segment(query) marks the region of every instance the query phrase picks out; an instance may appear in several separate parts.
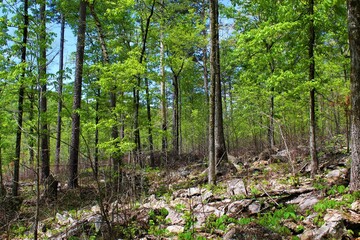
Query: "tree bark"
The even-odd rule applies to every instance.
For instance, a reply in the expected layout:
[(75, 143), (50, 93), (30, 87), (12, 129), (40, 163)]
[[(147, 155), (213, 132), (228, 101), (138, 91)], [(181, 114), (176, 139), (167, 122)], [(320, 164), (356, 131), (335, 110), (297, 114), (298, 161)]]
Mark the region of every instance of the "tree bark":
[(95, 119), (95, 127), (96, 125), (95, 134), (95, 147), (94, 166), (94, 174), (96, 179), (98, 177), (99, 161), (99, 145), (98, 147), (99, 141), (99, 134), (98, 125), (100, 121), (99, 113), (99, 109), (100, 103), (99, 105), (99, 100), (101, 93), (100, 89), (97, 89), (96, 103), (95, 110), (96, 114)]
[[(135, 154), (138, 159), (141, 152), (141, 145), (140, 130), (139, 119), (140, 101), (140, 97), (141, 77), (137, 75), (137, 84), (134, 88), (133, 90), (134, 104), (134, 139), (136, 148), (135, 149)], [(153, 0), (149, 15), (146, 20), (145, 29), (142, 27), (142, 47), (139, 60), (139, 63), (142, 64), (145, 57), (147, 40), (150, 26), (151, 19), (153, 15), (156, 1), (154, 0)], [(142, 161), (139, 165), (143, 165)], [(142, 25), (142, 21), (141, 24)]]
[(173, 115), (172, 136), (172, 143), (173, 147), (172, 152), (173, 157), (176, 158), (179, 154), (179, 150), (180, 136), (179, 132), (180, 126), (180, 110), (179, 105), (180, 93), (179, 89), (180, 89), (179, 85), (180, 85), (179, 81), (179, 77), (182, 71), (184, 66), (185, 60), (183, 60), (179, 70), (176, 72), (171, 66), (171, 70), (173, 74)]
[(160, 65), (161, 85), (161, 106), (162, 126), (162, 151), (165, 155), (165, 161), (167, 161), (167, 144), (168, 146), (167, 139), (167, 112), (166, 91), (166, 77), (165, 72), (164, 55), (164, 44), (163, 35), (163, 31), (161, 28), (160, 33)]
[[(18, 104), (17, 111), (18, 109), (17, 122), (17, 128), (15, 148), (14, 169), (13, 177), (12, 194), (14, 196), (18, 196), (19, 180), (20, 157), (21, 149), (22, 126), (23, 124), (23, 108), (25, 88), (24, 83), (26, 69), (23, 65), (20, 81), (20, 85), (18, 95)], [(24, 0), (24, 17), (23, 34), (21, 52), (21, 61), (25, 66), (26, 61), (27, 40), (28, 36), (28, 27), (29, 23), (28, 8), (28, 0)]]
[(216, 184), (216, 161), (215, 138), (215, 128), (216, 102), (216, 82), (217, 66), (218, 68), (217, 62), (217, 58), (216, 54), (217, 48), (216, 49), (217, 39), (216, 31), (217, 25), (217, 15), (216, 15), (218, 0), (210, 0), (210, 83), (209, 112), (209, 161), (208, 178), (208, 182), (211, 186)]
[[(316, 126), (315, 103), (315, 88), (310, 89), (310, 143), (311, 167), (311, 175), (313, 179), (318, 170), (318, 162), (316, 146)], [(310, 62), (309, 67), (309, 81), (314, 81), (315, 75), (315, 65), (314, 52), (315, 38), (314, 21), (313, 16), (314, 18), (314, 0), (309, 0), (309, 14), (310, 18), (309, 27), (309, 58)]]
[(173, 155), (174, 157), (178, 156), (179, 152), (179, 87), (178, 76), (175, 74), (173, 77), (173, 124), (172, 129)]
[(41, 87), (40, 92), (40, 105), (41, 137), (41, 178), (43, 182), (49, 177), (50, 173), (50, 168), (49, 145), (49, 139), (48, 122), (46, 114), (47, 114), (47, 83), (46, 68), (47, 64), (46, 53), (46, 2), (42, 0), (40, 7), (40, 25), (41, 23), (40, 32), (40, 44), (39, 75), (39, 79)]
[(223, 127), (223, 120), (222, 97), (221, 83), (220, 64), (219, 36), (219, 27), (218, 18), (219, 20), (218, 0), (210, 0), (210, 5), (213, 1), (212, 7), (213, 7), (211, 15), (213, 18), (213, 20), (210, 20), (211, 27), (211, 43), (212, 47), (211, 48), (215, 55), (213, 60), (216, 60), (213, 64), (214, 69), (213, 70), (215, 85), (215, 128), (214, 132), (215, 140), (215, 156), (217, 162), (227, 160), (227, 152), (226, 148), (224, 132)]
[(351, 87), (351, 97), (352, 113), (351, 120), (352, 124), (351, 135), (351, 146), (352, 158), (350, 178), (350, 190), (355, 191), (360, 190), (360, 2), (357, 0), (347, 0), (348, 12), (348, 19), (349, 41), (350, 45), (351, 65), (351, 73), (350, 77)]
[(150, 101), (149, 84), (149, 80), (146, 78), (145, 77), (146, 97), (147, 112), (148, 128), (148, 137), (150, 156), (150, 165), (151, 167), (155, 167), (154, 147), (153, 144), (152, 125), (151, 110)]
[(62, 118), (61, 116), (63, 103), (62, 94), (63, 83), (64, 69), (64, 58), (65, 28), (65, 19), (64, 14), (61, 14), (60, 19), (61, 17), (61, 22), (60, 43), (60, 48), (59, 63), (59, 67), (58, 88), (58, 98), (57, 127), (56, 144), (55, 165), (55, 171), (58, 175), (60, 171), (61, 144), (61, 140), (62, 122)]
[(78, 188), (78, 164), (79, 152), (80, 122), (80, 118), (79, 111), (81, 107), (81, 99), (82, 77), (83, 71), (84, 53), (85, 43), (86, 21), (86, 1), (80, 0), (79, 11), (79, 22), (77, 36), (76, 67), (75, 71), (74, 92), (73, 103), (72, 124), (71, 143), (70, 147), (69, 160), (69, 175), (68, 188)]
[[(104, 65), (106, 65), (110, 64), (110, 60), (108, 52), (103, 29), (100, 20), (97, 15), (95, 11), (94, 6), (93, 4), (89, 4), (89, 8), (92, 16), (93, 16), (97, 29), (99, 41), (100, 42)], [(117, 121), (117, 115), (115, 111), (117, 102), (116, 91), (116, 86), (114, 86), (111, 91), (110, 94), (110, 106), (112, 113), (113, 117), (115, 120), (116, 123)], [(116, 151), (116, 152), (112, 153), (110, 159), (114, 169), (114, 171), (118, 173), (121, 163), (121, 154)], [(111, 129), (111, 137), (115, 142), (115, 147), (117, 150), (119, 143), (119, 135), (118, 128), (117, 124), (114, 124)]]

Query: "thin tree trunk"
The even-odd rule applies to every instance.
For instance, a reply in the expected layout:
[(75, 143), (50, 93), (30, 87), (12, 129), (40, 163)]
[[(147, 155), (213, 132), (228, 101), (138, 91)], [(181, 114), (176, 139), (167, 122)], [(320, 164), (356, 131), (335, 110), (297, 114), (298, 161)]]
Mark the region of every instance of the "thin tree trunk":
[[(22, 68), (22, 72), (20, 80), (20, 85), (18, 95), (18, 106), (17, 127), (15, 152), (14, 165), (13, 183), (12, 188), (12, 196), (18, 196), (19, 180), (20, 157), (21, 149), (22, 126), (23, 124), (23, 108), (25, 88), (24, 84), (25, 72), (26, 71), (25, 66)], [(28, 0), (24, 0), (24, 15), (23, 35), (21, 51), (21, 61), (24, 65), (26, 62), (26, 51), (27, 47), (28, 27), (29, 23), (28, 8)]]
[(351, 72), (350, 76), (351, 88), (351, 97), (352, 113), (351, 120), (352, 124), (351, 137), (351, 147), (352, 157), (350, 179), (350, 190), (355, 191), (360, 190), (360, 62), (359, 64), (360, 58), (360, 2), (357, 0), (347, 0), (348, 12), (348, 23), (349, 37), (351, 61)]
[[(313, 179), (318, 170), (318, 162), (316, 146), (316, 133), (315, 98), (315, 90), (313, 87), (310, 91), (310, 152), (312, 165), (311, 163), (311, 175)], [(309, 0), (309, 14), (310, 18), (309, 29), (309, 58), (310, 62), (309, 69), (309, 81), (313, 81), (315, 77), (315, 65), (314, 52), (315, 38), (314, 21), (313, 16), (314, 18), (314, 0)]]
[[(94, 6), (93, 4), (89, 4), (89, 7), (91, 14), (93, 17), (97, 28), (98, 36), (101, 47), (103, 58), (104, 64), (106, 65), (110, 64), (110, 59), (109, 57), (104, 33), (100, 20), (97, 15), (95, 11)], [(116, 87), (114, 86), (110, 93), (110, 107), (112, 111), (113, 118), (115, 119), (115, 122), (117, 122), (117, 116), (115, 111), (116, 107), (117, 100), (116, 93)], [(121, 154), (117, 152), (113, 152), (115, 153), (112, 153), (110, 159), (113, 166), (115, 172), (118, 174), (121, 163)], [(119, 142), (119, 135), (117, 123), (112, 126), (111, 134), (111, 138), (116, 141), (115, 142), (115, 148), (118, 148)]]
[(161, 28), (160, 37), (160, 65), (161, 85), (161, 106), (162, 126), (162, 151), (165, 155), (165, 161), (167, 161), (167, 144), (168, 146), (167, 139), (167, 112), (166, 91), (166, 77), (165, 73), (164, 54), (164, 47), (163, 32)]
[(179, 89), (178, 76), (175, 74), (173, 77), (173, 127), (172, 132), (173, 152), (173, 157), (175, 157), (176, 158), (179, 154)]
[[(139, 156), (141, 152), (141, 147), (140, 128), (139, 121), (140, 99), (140, 94), (141, 80), (140, 76), (137, 76), (137, 84), (134, 88), (133, 90), (134, 104), (134, 130), (135, 152), (136, 158), (139, 158)], [(150, 26), (151, 17), (153, 16), (155, 4), (157, 2), (154, 0), (152, 4), (149, 16), (147, 17), (146, 22), (145, 28), (144, 30), (142, 26), (142, 46), (139, 62), (141, 64), (142, 64), (145, 57), (147, 39)], [(140, 165), (142, 165), (142, 162), (140, 162)], [(142, 21), (141, 24), (142, 25)]]
[(217, 58), (216, 54), (217, 48), (216, 49), (217, 39), (216, 31), (217, 25), (217, 4), (218, 4), (217, 0), (210, 0), (210, 83), (209, 114), (209, 161), (208, 178), (208, 182), (211, 186), (216, 184), (216, 161), (215, 132), (216, 119), (215, 117), (217, 108), (216, 107), (216, 86), (217, 62)]
[(61, 140), (62, 120), (61, 115), (63, 102), (62, 95), (63, 82), (64, 70), (64, 58), (65, 28), (65, 18), (63, 14), (61, 14), (61, 23), (60, 44), (59, 66), (58, 88), (58, 103), (57, 124), (57, 131), (56, 144), (55, 165), (55, 171), (58, 175), (60, 171), (61, 144)]
[(46, 51), (46, 2), (42, 1), (40, 8), (40, 20), (41, 24), (40, 37), (40, 55), (39, 64), (40, 62), (39, 71), (39, 79), (41, 87), (40, 98), (40, 108), (41, 116), (40, 114), (41, 128), (41, 178), (43, 182), (49, 177), (50, 173), (50, 169), (49, 146), (49, 139), (48, 122), (46, 114), (47, 112), (47, 87), (46, 64), (47, 66)]
[(83, 71), (84, 53), (85, 43), (86, 21), (86, 8), (87, 2), (80, 0), (79, 13), (79, 24), (77, 36), (76, 67), (75, 71), (74, 92), (73, 103), (72, 124), (71, 143), (69, 157), (69, 175), (68, 188), (78, 188), (78, 163), (79, 153), (80, 121), (80, 116), (78, 112), (81, 107), (81, 97), (82, 77)]
[(97, 94), (95, 110), (96, 114), (95, 119), (95, 124), (96, 128), (95, 133), (95, 147), (94, 166), (94, 170), (95, 178), (99, 177), (98, 176), (99, 162), (99, 145), (98, 147), (99, 141), (99, 134), (98, 125), (100, 121), (99, 112), (99, 100), (101, 92), (100, 89), (97, 89)]
[(145, 79), (146, 95), (147, 114), (148, 126), (148, 136), (150, 155), (150, 165), (151, 167), (155, 167), (154, 148), (153, 144), (152, 125), (151, 111), (150, 100), (149, 85), (149, 81), (146, 77)]
[[(30, 132), (29, 137), (29, 163), (32, 168), (34, 166), (35, 150), (35, 137), (34, 132), (35, 134), (35, 128), (33, 124), (30, 125), (29, 134)], [(34, 122), (34, 107), (35, 103), (34, 86), (31, 86), (31, 89), (29, 94), (28, 95), (29, 100), (30, 102), (29, 117), (29, 121), (30, 123)]]
[[(2, 160), (3, 159), (2, 156), (2, 148), (0, 144), (0, 198), (5, 197), (6, 195), (6, 190), (3, 183), (3, 175)], [(0, 143), (2, 140), (1, 135), (0, 137)]]

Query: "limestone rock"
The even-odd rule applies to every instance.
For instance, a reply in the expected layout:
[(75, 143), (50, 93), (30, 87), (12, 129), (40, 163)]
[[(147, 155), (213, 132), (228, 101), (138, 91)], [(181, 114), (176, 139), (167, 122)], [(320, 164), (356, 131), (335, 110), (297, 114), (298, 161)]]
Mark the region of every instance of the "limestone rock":
[(257, 201), (252, 203), (248, 206), (249, 213), (251, 214), (255, 214), (259, 213), (261, 209), (261, 205), (260, 202)]
[(292, 200), (287, 202), (287, 204), (298, 204), (301, 211), (303, 211), (312, 207), (319, 201), (319, 197), (315, 193), (311, 192), (310, 193), (302, 194), (300, 195), (296, 198)]
[(184, 227), (182, 226), (176, 225), (173, 225), (169, 226), (165, 229), (171, 233), (178, 234), (183, 232), (184, 231)]
[(239, 216), (240, 213), (250, 205), (253, 201), (254, 200), (249, 199), (246, 199), (242, 200), (233, 202), (228, 205), (227, 212), (226, 214), (230, 217), (235, 217)]
[(227, 192), (229, 196), (240, 195), (246, 195), (246, 192), (245, 185), (242, 179), (233, 179), (231, 180), (230, 180), (226, 183), (227, 187)]
[(324, 219), (325, 223), (318, 229), (314, 231), (314, 240), (322, 240), (329, 239), (330, 237), (334, 239), (342, 239), (342, 237), (346, 235), (346, 231), (343, 222), (343, 218), (340, 212), (336, 211), (329, 211), (324, 217)]

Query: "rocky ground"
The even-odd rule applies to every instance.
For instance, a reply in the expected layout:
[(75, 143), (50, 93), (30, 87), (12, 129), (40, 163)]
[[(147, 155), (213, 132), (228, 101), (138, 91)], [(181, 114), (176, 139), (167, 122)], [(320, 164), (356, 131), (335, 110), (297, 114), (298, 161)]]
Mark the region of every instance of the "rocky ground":
[[(282, 151), (274, 152), (267, 150), (255, 157), (230, 157), (231, 172), (226, 168), (220, 168), (218, 185), (212, 188), (206, 184), (206, 165), (200, 160), (172, 170), (149, 170), (145, 172), (149, 184), (146, 194), (137, 199), (121, 198), (101, 206), (95, 204), (85, 208), (69, 211), (58, 211), (51, 217), (41, 221), (38, 228), (41, 239), (102, 239), (110, 232), (107, 223), (111, 223), (112, 234), (117, 235), (119, 239), (261, 239), (360, 239), (360, 194), (350, 193), (348, 189), (349, 156), (340, 152), (324, 154), (321, 158), (321, 172), (314, 181), (309, 178), (309, 164), (301, 155), (299, 148), (296, 152)], [(31, 229), (24, 231), (21, 236), (13, 236), (12, 240), (31, 238), (25, 234), (30, 234)]]

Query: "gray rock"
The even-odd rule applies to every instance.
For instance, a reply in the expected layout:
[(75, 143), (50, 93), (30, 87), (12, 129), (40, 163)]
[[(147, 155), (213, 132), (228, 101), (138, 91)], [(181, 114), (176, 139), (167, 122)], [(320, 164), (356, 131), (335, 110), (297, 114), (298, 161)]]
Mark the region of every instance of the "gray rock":
[(237, 195), (246, 195), (246, 191), (244, 183), (242, 179), (232, 179), (226, 183), (227, 187), (227, 191), (228, 195), (232, 196)]
[(251, 203), (248, 207), (249, 212), (250, 214), (254, 214), (259, 213), (261, 209), (261, 205), (260, 202), (256, 202), (258, 201)]
[(179, 212), (177, 212), (171, 208), (167, 208), (168, 212), (169, 212), (166, 218), (167, 219), (169, 220), (171, 224), (176, 225), (181, 225), (185, 224), (185, 220), (183, 218), (183, 214)]
[(351, 209), (356, 212), (360, 212), (360, 201), (358, 200), (354, 202), (351, 204)]
[(66, 212), (62, 213), (64, 214), (56, 213), (56, 218), (58, 223), (63, 226), (66, 225), (73, 223), (74, 221), (70, 215)]
[(173, 226), (169, 226), (165, 229), (171, 233), (178, 234), (183, 232), (184, 231), (184, 227), (183, 226), (175, 225), (171, 225)]
[(319, 199), (316, 193), (310, 192), (311, 193), (302, 194), (300, 195), (296, 198), (292, 200), (287, 202), (287, 204), (298, 204), (301, 211), (303, 211), (312, 207), (319, 201)]
[(199, 205), (194, 208), (193, 213), (197, 220), (195, 227), (198, 228), (202, 226), (210, 215), (210, 214), (214, 214), (218, 217), (222, 217), (220, 216), (224, 215), (224, 211), (219, 210), (217, 207), (208, 205)]
[(253, 200), (247, 199), (242, 200), (233, 202), (228, 205), (227, 212), (226, 214), (230, 217), (234, 217), (238, 216), (241, 212), (251, 204)]
[(331, 238), (336, 239), (342, 239), (342, 238), (346, 233), (346, 231), (343, 222), (343, 218), (341, 214), (337, 211), (330, 211), (332, 212), (325, 214), (324, 219), (325, 223), (318, 229), (314, 231), (314, 240), (323, 240)]

